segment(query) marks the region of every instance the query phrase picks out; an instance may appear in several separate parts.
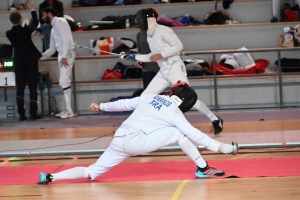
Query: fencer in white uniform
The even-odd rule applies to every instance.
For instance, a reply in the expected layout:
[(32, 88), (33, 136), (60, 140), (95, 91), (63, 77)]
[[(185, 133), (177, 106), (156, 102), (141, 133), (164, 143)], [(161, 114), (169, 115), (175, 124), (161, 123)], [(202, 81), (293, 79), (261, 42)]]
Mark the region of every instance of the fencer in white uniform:
[(104, 153), (100, 157), (96, 162), (88, 167), (77, 167), (57, 173), (51, 174), (40, 173), (40, 183), (46, 183), (64, 179), (87, 178), (94, 179), (102, 175), (113, 167), (124, 161), (127, 157), (148, 153), (170, 144), (177, 142), (183, 151), (194, 161), (197, 166), (195, 176), (199, 178), (221, 176), (225, 174), (224, 172), (208, 165), (206, 161), (204, 160), (195, 146), (190, 144), (195, 143), (203, 146), (212, 151), (235, 155), (238, 150), (238, 143), (226, 144), (216, 141), (192, 126), (186, 119), (183, 113), (191, 109), (197, 100), (197, 95), (193, 89), (183, 82), (179, 82), (173, 86), (169, 95), (146, 94), (132, 99), (121, 100), (114, 102), (95, 104), (91, 104), (91, 110), (96, 112), (100, 110), (110, 112), (119, 111), (130, 111), (134, 110), (132, 114), (127, 118), (117, 130), (111, 143)]
[(49, 49), (42, 53), (42, 60), (52, 56), (57, 50), (58, 54), (58, 64), (60, 75), (59, 80), (59, 84), (63, 91), (66, 105), (66, 109), (59, 113), (54, 116), (64, 118), (68, 118), (75, 117), (71, 105), (71, 74), (75, 59), (75, 52), (74, 50), (76, 46), (73, 39), (70, 27), (67, 21), (63, 18), (58, 17), (54, 17), (54, 12), (53, 8), (47, 8), (43, 10), (43, 19), (47, 23), (51, 23), (52, 26), (51, 33)]
[[(147, 31), (147, 40), (151, 51), (152, 52), (146, 55), (132, 55), (134, 54), (124, 56), (127, 60), (131, 60), (135, 62), (157, 62), (160, 68), (159, 72), (157, 74), (152, 80), (148, 86), (142, 94), (142, 95), (149, 94), (159, 94), (165, 90), (169, 86), (175, 84), (179, 80), (184, 82), (189, 83), (187, 77), (186, 68), (180, 56), (180, 53), (183, 48), (183, 46), (180, 40), (174, 32), (173, 30), (168, 27), (162, 25), (158, 25), (156, 21), (155, 15), (152, 8), (147, 9), (142, 9), (137, 12), (136, 17), (136, 21), (139, 28), (144, 31)], [(201, 101), (197, 100), (196, 104), (194, 106), (197, 110), (206, 115), (212, 122), (214, 129), (214, 134), (219, 134), (223, 129), (223, 120), (213, 114), (207, 106)]]

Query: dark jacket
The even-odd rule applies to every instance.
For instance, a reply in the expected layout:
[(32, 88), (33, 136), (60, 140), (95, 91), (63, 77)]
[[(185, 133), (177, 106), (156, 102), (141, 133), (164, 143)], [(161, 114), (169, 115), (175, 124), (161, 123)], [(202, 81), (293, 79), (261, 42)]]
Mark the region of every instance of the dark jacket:
[(23, 28), (21, 25), (16, 25), (12, 27), (12, 29), (7, 31), (6, 33), (6, 37), (8, 38), (12, 45), (14, 49), (14, 59), (15, 69), (16, 69), (24, 63), (35, 62), (42, 56), (41, 54), (34, 44), (33, 44), (31, 36), (32, 32), (37, 28), (39, 22), (37, 17), (37, 13), (36, 11), (32, 11), (31, 13), (32, 17), (32, 22), (29, 26), (25, 25)]
[[(64, 12), (63, 3), (61, 1), (57, 0), (53, 0), (53, 6), (52, 6), (55, 11), (55, 16), (59, 17), (63, 17), (64, 16)], [(39, 19), (41, 24), (44, 24), (45, 23), (43, 19), (42, 18), (42, 13), (43, 9), (48, 7), (51, 5), (46, 1), (48, 0), (44, 0), (44, 2), (42, 2), (39, 6)]]

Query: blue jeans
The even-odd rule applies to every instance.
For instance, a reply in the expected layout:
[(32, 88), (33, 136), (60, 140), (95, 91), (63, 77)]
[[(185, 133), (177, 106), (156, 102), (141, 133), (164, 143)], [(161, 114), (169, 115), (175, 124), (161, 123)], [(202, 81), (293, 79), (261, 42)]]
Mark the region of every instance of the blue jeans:
[(48, 48), (49, 50), (50, 39), (50, 35), (52, 26), (49, 24), (45, 23), (41, 25), (40, 28), (42, 31), (44, 35), (44, 43), (43, 52), (47, 50)]

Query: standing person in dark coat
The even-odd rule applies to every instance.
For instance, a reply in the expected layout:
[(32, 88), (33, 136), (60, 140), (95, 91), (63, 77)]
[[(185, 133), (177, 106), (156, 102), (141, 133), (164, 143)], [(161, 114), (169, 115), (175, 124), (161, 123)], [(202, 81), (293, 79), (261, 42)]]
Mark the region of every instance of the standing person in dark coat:
[(14, 49), (14, 63), (16, 79), (17, 95), (16, 99), (17, 99), (18, 112), (20, 116), (20, 121), (23, 121), (27, 119), (25, 114), (24, 103), (24, 92), (27, 79), (30, 93), (30, 119), (35, 120), (40, 118), (37, 114), (37, 95), (38, 73), (38, 59), (42, 56), (32, 41), (31, 35), (33, 31), (37, 28), (39, 22), (38, 20), (37, 13), (34, 9), (34, 3), (30, 0), (28, 4), (31, 11), (32, 18), (32, 22), (29, 26), (25, 25), (24, 27), (21, 26), (22, 22), (22, 18), (21, 14), (17, 11), (12, 12), (10, 15), (10, 20), (13, 25), (12, 29), (6, 32), (7, 37), (11, 43)]

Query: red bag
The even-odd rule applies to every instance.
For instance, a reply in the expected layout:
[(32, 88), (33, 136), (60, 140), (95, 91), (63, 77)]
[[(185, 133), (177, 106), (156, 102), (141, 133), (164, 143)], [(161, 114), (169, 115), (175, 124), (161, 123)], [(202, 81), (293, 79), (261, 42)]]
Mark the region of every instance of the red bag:
[[(246, 74), (253, 74), (264, 73), (266, 68), (268, 67), (269, 61), (261, 59), (255, 61), (255, 65), (252, 67), (248, 69), (241, 69), (233, 70), (223, 66), (221, 65), (222, 64), (216, 63), (216, 73), (220, 75), (229, 75)], [(211, 74), (213, 74), (213, 60), (209, 68)]]
[(120, 72), (112, 71), (111, 69), (107, 69), (104, 73), (102, 77), (102, 80), (115, 80), (122, 79), (122, 74)]

